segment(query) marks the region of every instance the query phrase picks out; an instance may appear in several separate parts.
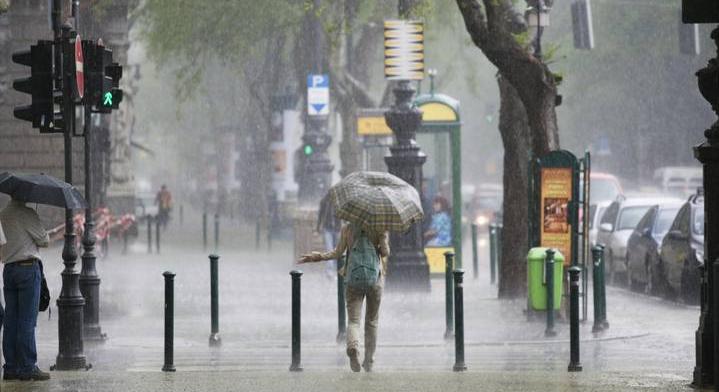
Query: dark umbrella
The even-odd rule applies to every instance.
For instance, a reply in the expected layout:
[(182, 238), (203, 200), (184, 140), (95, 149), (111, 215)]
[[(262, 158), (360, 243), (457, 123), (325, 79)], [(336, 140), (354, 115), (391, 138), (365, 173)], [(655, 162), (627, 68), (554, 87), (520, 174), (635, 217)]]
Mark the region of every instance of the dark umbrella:
[(7, 172), (0, 174), (0, 193), (4, 193), (9, 195), (15, 200), (30, 203), (34, 203), (50, 205), (70, 209), (82, 209), (87, 207), (87, 203), (78, 190), (71, 185), (54, 177), (43, 174), (37, 174), (19, 175)]

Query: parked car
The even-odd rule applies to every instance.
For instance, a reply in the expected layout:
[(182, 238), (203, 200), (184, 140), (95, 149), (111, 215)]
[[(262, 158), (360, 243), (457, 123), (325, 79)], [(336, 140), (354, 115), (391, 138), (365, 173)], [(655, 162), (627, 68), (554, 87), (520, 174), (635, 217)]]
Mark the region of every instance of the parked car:
[(690, 303), (698, 303), (699, 299), (700, 277), (700, 267), (704, 265), (704, 195), (699, 192), (693, 196), (681, 207), (668, 232), (662, 240), (660, 251), (660, 261), (657, 269), (661, 277), (668, 286), (669, 294), (679, 294), (684, 301)]
[(702, 187), (703, 182), (702, 171), (701, 167), (697, 166), (671, 166), (657, 169), (654, 174), (654, 180), (661, 191), (670, 194), (683, 198), (686, 198), (696, 193), (698, 188)]
[(475, 189), (471, 198), (468, 202), (468, 213), (473, 223), (477, 224), (480, 231), (486, 231), (490, 223), (501, 221), (501, 217), (503, 194), (503, 188), (501, 184), (489, 183), (482, 183)]
[(667, 202), (651, 207), (641, 219), (627, 241), (627, 279), (630, 288), (637, 289), (641, 288), (647, 294), (661, 293), (661, 285), (656, 270), (659, 260), (659, 250), (663, 239), (670, 227), (682, 205), (680, 200)]
[(600, 221), (603, 215), (607, 208), (611, 203), (610, 201), (602, 201), (597, 203), (591, 204), (589, 208), (589, 229), (588, 233), (589, 237), (589, 241), (591, 248), (597, 244), (597, 237), (599, 229)]
[(600, 221), (599, 231), (597, 237), (597, 242), (605, 245), (605, 271), (609, 276), (609, 283), (614, 285), (617, 273), (626, 275), (626, 262), (627, 244), (629, 237), (632, 233), (640, 220), (649, 209), (656, 205), (661, 204), (674, 199), (660, 198), (631, 198), (633, 199), (619, 200), (612, 202), (603, 215)]
[(602, 202), (611, 202), (623, 197), (624, 192), (620, 183), (617, 177), (611, 174), (599, 172), (592, 172), (590, 175), (590, 204)]

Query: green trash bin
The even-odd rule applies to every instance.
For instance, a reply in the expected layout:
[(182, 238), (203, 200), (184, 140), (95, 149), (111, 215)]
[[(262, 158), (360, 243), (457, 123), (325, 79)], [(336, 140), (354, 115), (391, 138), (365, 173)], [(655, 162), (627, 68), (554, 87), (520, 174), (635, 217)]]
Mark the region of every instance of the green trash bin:
[[(529, 302), (531, 309), (539, 311), (547, 311), (547, 292), (545, 276), (545, 269), (546, 250), (549, 248), (541, 247), (531, 248), (527, 257), (528, 267), (528, 286)], [(554, 262), (554, 309), (559, 311), (563, 292), (563, 269), (565, 259), (561, 252), (555, 249)]]

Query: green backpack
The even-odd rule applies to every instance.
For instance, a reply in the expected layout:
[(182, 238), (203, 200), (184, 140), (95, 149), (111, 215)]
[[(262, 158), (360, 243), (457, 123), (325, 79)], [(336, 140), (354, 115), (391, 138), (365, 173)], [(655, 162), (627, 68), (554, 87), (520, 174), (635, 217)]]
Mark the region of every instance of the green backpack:
[(348, 269), (346, 275), (346, 284), (350, 287), (356, 289), (369, 289), (376, 285), (379, 278), (380, 259), (376, 249), (369, 239), (365, 232), (362, 229), (359, 233), (355, 232), (355, 239), (348, 256)]

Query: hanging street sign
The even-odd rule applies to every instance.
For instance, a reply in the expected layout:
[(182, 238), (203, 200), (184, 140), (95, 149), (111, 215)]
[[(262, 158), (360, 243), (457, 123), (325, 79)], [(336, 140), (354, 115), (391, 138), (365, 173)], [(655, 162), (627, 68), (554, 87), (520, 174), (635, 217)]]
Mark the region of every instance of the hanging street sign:
[(324, 116), (329, 115), (329, 76), (326, 74), (317, 75), (309, 74), (307, 81), (307, 105), (308, 115), (313, 116)]
[(424, 77), (424, 53), (423, 22), (419, 21), (393, 20), (386, 20), (384, 23), (384, 51), (385, 55), (384, 66), (385, 77), (389, 80), (422, 80)]

